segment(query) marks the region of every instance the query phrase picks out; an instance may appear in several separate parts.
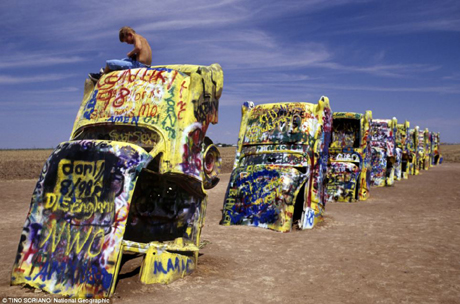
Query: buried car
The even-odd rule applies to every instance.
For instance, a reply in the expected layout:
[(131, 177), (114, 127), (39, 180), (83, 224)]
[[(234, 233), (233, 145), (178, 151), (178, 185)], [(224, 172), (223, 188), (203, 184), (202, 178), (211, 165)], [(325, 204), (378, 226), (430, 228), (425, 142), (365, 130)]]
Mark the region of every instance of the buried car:
[(289, 232), (296, 221), (301, 229), (311, 228), (322, 220), (325, 206), (325, 195), (324, 178), (327, 167), (328, 149), (330, 138), (332, 116), (328, 98), (323, 96), (316, 104), (298, 102), (263, 104), (255, 106), (251, 101), (242, 105), (242, 116), (235, 162), (223, 204), (222, 225), (244, 225), (261, 227), (283, 232)]
[(412, 162), (412, 155), (410, 147), (411, 143), (409, 136), (409, 130), (410, 124), (407, 120), (402, 124), (396, 124), (396, 131), (395, 138), (397, 153), (400, 154), (400, 161), (396, 163), (395, 170), (395, 176), (396, 180), (407, 179), (409, 175), (410, 169)]
[(432, 148), (433, 150), (432, 139), (432, 135), (431, 137), (432, 131), (431, 133), (427, 127), (424, 132), (425, 148), (425, 165), (424, 169), (427, 170), (432, 166), (433, 153)]
[(432, 138), (432, 148), (433, 154), (432, 165), (436, 165), (441, 164), (443, 159), (442, 155), (440, 151), (440, 133), (438, 132), (434, 132), (431, 134)]
[(365, 114), (345, 112), (333, 112), (332, 137), (329, 149), (329, 161), (327, 175), (327, 195), (329, 201), (346, 201), (350, 202), (358, 200), (366, 200), (370, 194), (371, 155), (369, 130), (372, 119), (372, 112), (367, 110)]
[(426, 144), (426, 151), (428, 151), (427, 161), (429, 165), (427, 167), (431, 167), (439, 164), (442, 163), (442, 156), (440, 153), (440, 142), (439, 133), (428, 131), (428, 129), (425, 130)]
[(371, 136), (372, 158), (372, 163), (371, 184), (377, 186), (390, 186), (394, 184), (395, 165), (397, 162), (397, 154), (394, 136), (397, 122), (396, 118), (391, 119), (374, 119), (371, 123)]
[(418, 131), (418, 127), (413, 128), (415, 129), (410, 129), (408, 134), (410, 135), (407, 138), (408, 147), (409, 151), (412, 156), (411, 161), (409, 165), (409, 171), (410, 175), (420, 175), (418, 163), (419, 158), (418, 147), (419, 142)]
[(182, 65), (151, 67), (113, 72), (105, 75), (95, 85), (88, 79), (85, 84), (85, 93), (69, 141), (59, 144), (46, 162), (33, 193), (30, 209), (23, 229), (11, 277), (12, 285), (26, 284), (49, 292), (71, 297), (98, 298), (110, 296), (114, 291), (123, 251), (144, 254), (140, 275), (141, 283), (168, 283), (193, 271), (197, 264), (200, 236), (205, 214), (207, 195), (205, 189), (213, 187), (218, 181), (220, 157), (218, 150), (205, 135), (209, 125), (217, 123), (219, 99), (223, 89), (223, 73), (218, 63), (210, 66)]
[(417, 125), (415, 129), (416, 130), (417, 140), (417, 151), (418, 155), (417, 162), (417, 170), (420, 174), (422, 170), (428, 170), (429, 166), (429, 149), (430, 145), (428, 142), (427, 134), (428, 130), (427, 128), (425, 131), (421, 130)]

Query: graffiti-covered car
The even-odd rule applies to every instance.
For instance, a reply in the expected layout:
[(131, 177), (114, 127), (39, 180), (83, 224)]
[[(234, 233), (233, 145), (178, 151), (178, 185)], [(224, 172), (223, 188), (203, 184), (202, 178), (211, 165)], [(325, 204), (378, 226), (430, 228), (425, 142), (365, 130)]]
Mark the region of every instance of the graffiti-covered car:
[(409, 130), (408, 143), (408, 147), (410, 152), (412, 156), (412, 160), (409, 166), (409, 171), (411, 175), (418, 175), (420, 174), (419, 167), (419, 157), (418, 148), (419, 142), (418, 131), (418, 127), (413, 128), (415, 129), (411, 129)]
[(365, 114), (346, 112), (334, 112), (333, 115), (331, 142), (329, 149), (329, 161), (327, 175), (327, 192), (328, 200), (337, 201), (345, 201), (350, 202), (358, 200), (365, 200), (369, 197), (370, 193), (371, 156), (369, 131), (372, 118), (372, 112), (367, 110)]
[(317, 104), (298, 102), (263, 104), (255, 106), (251, 101), (242, 105), (242, 116), (235, 162), (225, 197), (221, 225), (244, 225), (261, 227), (288, 233), (296, 222), (301, 229), (311, 228), (322, 220), (325, 206), (325, 194), (324, 179), (327, 168), (328, 149), (330, 138), (332, 115), (327, 97), (321, 97)]
[(440, 133), (438, 132), (433, 132), (432, 135), (432, 149), (433, 157), (432, 164), (435, 165), (441, 164), (443, 159), (440, 149)]
[(425, 148), (427, 152), (427, 157), (426, 157), (428, 165), (426, 166), (431, 167), (437, 165), (442, 162), (442, 156), (440, 153), (440, 144), (439, 133), (429, 131), (427, 128), (425, 131), (425, 144), (426, 144)]
[(50, 292), (72, 297), (98, 298), (111, 296), (114, 290), (123, 252), (132, 252), (145, 254), (139, 277), (142, 283), (168, 283), (193, 271), (197, 264), (200, 236), (205, 214), (207, 194), (205, 189), (214, 186), (218, 180), (220, 157), (217, 149), (205, 135), (209, 125), (218, 122), (218, 103), (223, 89), (223, 73), (218, 63), (210, 66), (176, 65), (117, 71), (105, 75), (94, 85), (89, 79), (85, 84), (85, 93), (69, 141), (59, 144), (46, 162), (33, 193), (30, 209), (24, 226), (12, 272), (11, 284), (25, 284)]
[(433, 153), (432, 148), (433, 148), (432, 144), (432, 140), (431, 133), (427, 127), (424, 132), (425, 153), (424, 169), (427, 170), (432, 166)]
[(427, 142), (428, 142), (427, 138), (426, 131), (420, 130), (420, 129), (417, 125), (416, 129), (417, 139), (417, 151), (418, 155), (417, 160), (417, 169), (419, 173), (423, 170), (428, 170), (428, 164), (429, 158), (428, 154), (429, 149), (427, 147), (429, 146)]
[(394, 134), (396, 129), (397, 120), (394, 118), (392, 119), (373, 119), (371, 123), (371, 137), (372, 161), (371, 184), (377, 186), (390, 186), (394, 184), (395, 165), (397, 161), (397, 154)]
[(411, 139), (409, 137), (409, 132), (410, 124), (407, 120), (402, 124), (396, 124), (396, 133), (395, 138), (397, 153), (400, 154), (400, 161), (395, 163), (395, 176), (396, 180), (408, 179), (409, 173), (411, 168), (412, 160), (413, 155), (412, 155), (410, 147), (411, 143)]

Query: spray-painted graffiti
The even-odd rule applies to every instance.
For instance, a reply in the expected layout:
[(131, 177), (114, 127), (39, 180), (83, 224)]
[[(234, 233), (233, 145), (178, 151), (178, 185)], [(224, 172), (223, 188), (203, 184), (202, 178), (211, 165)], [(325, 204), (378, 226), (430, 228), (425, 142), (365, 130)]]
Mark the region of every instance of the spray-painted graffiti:
[(395, 180), (401, 180), (402, 178), (402, 149), (396, 147), (395, 152), (396, 150), (395, 155), (394, 172), (394, 176)]
[(141, 281), (148, 284), (155, 283), (159, 283), (168, 284), (175, 280), (193, 272), (196, 267), (196, 263), (193, 257), (189, 257), (189, 256), (170, 251), (164, 246), (151, 246), (146, 253), (146, 255), (142, 267)]
[(108, 296), (116, 275), (115, 265), (123, 236), (125, 223), (133, 186), (142, 167), (151, 158), (148, 154), (130, 145), (125, 146), (81, 141), (60, 144), (49, 158), (34, 192), (30, 211), (24, 227), (12, 275), (12, 284), (24, 283), (55, 293), (72, 296), (82, 296), (101, 297)]
[(424, 136), (425, 152), (424, 169), (427, 170), (432, 166), (432, 139), (431, 132), (430, 132), (427, 127), (424, 132)]
[(400, 162), (397, 158), (395, 176), (397, 180), (403, 179), (407, 179), (411, 171), (413, 158), (413, 152), (412, 154), (413, 146), (413, 140), (410, 135), (409, 128), (410, 124), (408, 120), (403, 124), (397, 124), (396, 134), (395, 138), (397, 149), (401, 155), (400, 158)]
[(290, 231), (295, 221), (303, 229), (312, 227), (322, 219), (325, 204), (324, 185), (330, 138), (332, 115), (327, 97), (322, 97), (318, 104), (296, 103), (264, 104), (255, 107), (252, 103), (245, 103), (242, 108), (243, 113), (234, 167), (225, 198), (221, 225), (245, 225), (262, 227), (284, 232)]
[(369, 129), (372, 118), (372, 112), (368, 110), (365, 114), (342, 112), (337, 112), (333, 114), (332, 134), (332, 139), (329, 151), (329, 165), (327, 177), (327, 195), (329, 201), (346, 201), (350, 202), (358, 200), (364, 200), (369, 197), (370, 181), (370, 163)]
[(417, 168), (419, 172), (423, 170), (428, 170), (427, 160), (427, 156), (428, 152), (427, 149), (427, 145), (426, 132), (422, 130), (420, 130), (417, 125), (416, 129), (418, 140), (417, 150), (418, 154), (418, 159)]
[(312, 113), (307, 110), (300, 103), (287, 103), (283, 104), (276, 104), (271, 107), (256, 107), (248, 118), (248, 123), (251, 127), (246, 133), (243, 142), (246, 143), (256, 142), (265, 143), (288, 143), (305, 142), (310, 143), (314, 141), (316, 126), (319, 122), (317, 117)]
[(243, 170), (235, 171), (235, 178), (230, 183), (231, 188), (224, 207), (224, 220), (229, 223), (264, 227), (273, 229), (278, 228), (284, 231), (289, 231), (292, 224), (292, 219), (294, 212), (294, 197), (306, 180), (307, 176), (292, 168), (280, 167), (273, 165), (257, 165), (248, 167)]
[(411, 161), (409, 165), (409, 171), (411, 175), (417, 175), (419, 174), (418, 161), (419, 163), (418, 142), (418, 127), (414, 128), (416, 129), (410, 129), (407, 143), (408, 141), (408, 146), (411, 156), (412, 156)]
[(397, 160), (397, 155), (395, 137), (397, 120), (394, 118), (390, 120), (378, 119), (372, 121), (371, 126), (371, 133), (372, 161), (372, 166), (371, 181), (374, 186), (390, 186), (394, 184), (395, 174), (395, 164)]
[(433, 158), (432, 163), (433, 165), (437, 165), (442, 163), (442, 155), (440, 151), (440, 133), (434, 133), (433, 131), (432, 136), (432, 144)]
[(384, 149), (378, 148), (372, 148), (372, 164), (371, 180), (373, 185), (378, 186), (383, 186), (385, 185), (387, 166), (387, 159), (386, 154)]
[(356, 199), (356, 191), (360, 169), (356, 164), (349, 162), (333, 162), (330, 166), (328, 171), (327, 178), (328, 183), (327, 186), (327, 192), (330, 200), (334, 200), (336, 201), (341, 200), (348, 201), (352, 201)]
[(85, 84), (85, 93), (71, 136), (71, 141), (59, 145), (48, 160), (34, 192), (30, 211), (24, 227), (12, 275), (12, 284), (26, 284), (51, 292), (73, 297), (108, 297), (113, 293), (123, 250), (146, 254), (140, 275), (143, 283), (168, 283), (190, 273), (196, 268), (201, 230), (203, 226), (207, 199), (205, 190), (217, 185), (220, 166), (220, 153), (205, 134), (210, 123), (217, 123), (218, 102), (222, 92), (223, 74), (218, 63), (208, 67), (185, 65), (145, 68), (112, 72), (103, 76), (95, 86), (89, 79)]

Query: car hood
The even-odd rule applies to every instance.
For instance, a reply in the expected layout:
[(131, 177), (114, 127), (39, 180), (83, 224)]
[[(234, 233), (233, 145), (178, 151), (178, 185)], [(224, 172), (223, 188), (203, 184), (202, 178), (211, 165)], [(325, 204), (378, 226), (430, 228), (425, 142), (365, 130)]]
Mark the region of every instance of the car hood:
[(141, 148), (127, 143), (106, 141), (82, 140), (61, 143), (53, 152), (45, 164), (34, 192), (28, 216), (25, 223), (12, 275), (12, 284), (27, 284), (50, 292), (75, 297), (108, 297), (117, 274), (116, 267), (119, 257), (133, 190), (140, 170), (146, 166), (152, 157)]
[(221, 223), (225, 225), (236, 224), (252, 226), (257, 226), (279, 231), (286, 232), (291, 230), (295, 205), (297, 196), (302, 186), (307, 180), (308, 173), (303, 173), (294, 167), (274, 165), (255, 165), (242, 168), (236, 168), (232, 173), (224, 204), (223, 217)]

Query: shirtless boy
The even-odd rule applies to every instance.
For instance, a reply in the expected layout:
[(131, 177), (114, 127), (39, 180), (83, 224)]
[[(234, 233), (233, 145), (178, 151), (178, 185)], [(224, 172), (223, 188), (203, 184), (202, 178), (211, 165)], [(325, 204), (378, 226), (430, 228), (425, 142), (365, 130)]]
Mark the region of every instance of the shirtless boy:
[(128, 44), (133, 44), (134, 46), (133, 50), (128, 53), (126, 58), (119, 60), (107, 60), (105, 68), (98, 73), (91, 73), (87, 76), (95, 82), (97, 82), (103, 74), (109, 73), (111, 71), (120, 70), (143, 67), (151, 65), (152, 57), (152, 53), (150, 45), (144, 37), (136, 33), (132, 28), (126, 26), (121, 28), (119, 32), (119, 38), (121, 43), (125, 42)]

